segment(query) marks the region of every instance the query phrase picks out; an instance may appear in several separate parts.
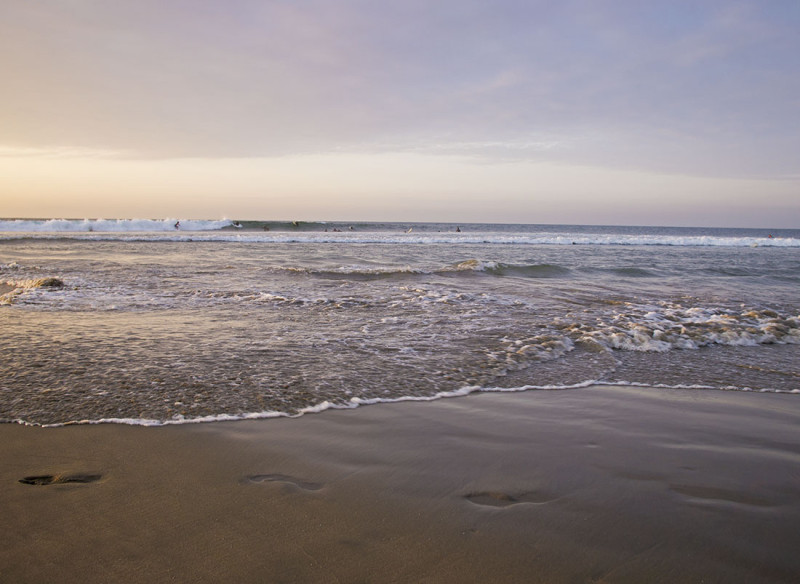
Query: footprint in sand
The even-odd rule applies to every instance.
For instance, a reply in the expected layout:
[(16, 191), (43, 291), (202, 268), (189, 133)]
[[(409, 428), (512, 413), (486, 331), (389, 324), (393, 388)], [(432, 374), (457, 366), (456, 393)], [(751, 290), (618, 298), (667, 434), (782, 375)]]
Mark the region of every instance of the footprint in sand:
[(558, 499), (559, 497), (543, 492), (536, 492), (536, 491), (516, 493), (512, 494), (498, 491), (484, 491), (486, 492), (470, 493), (463, 497), (475, 505), (498, 507), (506, 507), (518, 504), (526, 503), (539, 505), (547, 503)]
[(324, 485), (320, 483), (313, 482), (286, 475), (278, 474), (259, 474), (257, 475), (251, 475), (245, 478), (248, 482), (255, 483), (271, 482), (284, 483), (298, 487), (303, 490), (310, 491), (316, 491), (322, 489)]
[(761, 497), (756, 494), (736, 491), (721, 488), (682, 484), (670, 484), (669, 489), (690, 499), (695, 501), (719, 504), (729, 504), (746, 505), (758, 507), (772, 507), (777, 505), (777, 502)]
[(30, 476), (19, 479), (20, 483), (31, 485), (50, 485), (57, 484), (80, 483), (90, 483), (95, 482), (101, 479), (103, 475), (85, 474), (76, 474), (68, 475), (61, 474), (57, 475), (44, 475)]

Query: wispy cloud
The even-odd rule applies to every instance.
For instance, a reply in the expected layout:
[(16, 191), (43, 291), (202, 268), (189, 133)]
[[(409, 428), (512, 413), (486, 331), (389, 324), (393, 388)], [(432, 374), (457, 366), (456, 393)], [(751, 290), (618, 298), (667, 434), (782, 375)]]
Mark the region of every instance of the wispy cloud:
[(20, 147), (0, 145), (0, 157), (5, 158), (34, 158), (57, 159), (115, 159), (129, 157), (131, 153), (126, 153), (119, 151), (93, 149), (89, 148), (63, 146), (59, 147)]
[(392, 143), (405, 150), (481, 156), (487, 160), (521, 158), (713, 175), (783, 175), (797, 172), (796, 152), (800, 150), (800, 5), (794, 2), (549, 2), (451, 0), (394, 2), (298, 0), (294, 2), (142, 0), (134, 3), (111, 3), (98, 0), (5, 1), (0, 9), (0, 62), (5, 82), (0, 98), (0, 141), (11, 147), (82, 149), (129, 152), (142, 157), (241, 157), (315, 153), (347, 148), (383, 151)]

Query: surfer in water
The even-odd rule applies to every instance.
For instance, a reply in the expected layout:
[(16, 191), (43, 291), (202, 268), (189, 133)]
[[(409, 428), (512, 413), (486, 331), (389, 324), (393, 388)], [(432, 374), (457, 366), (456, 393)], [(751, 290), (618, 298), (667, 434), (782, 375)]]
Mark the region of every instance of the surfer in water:
[(177, 230), (181, 229), (180, 228), (180, 221), (176, 221), (175, 225), (174, 223), (174, 228)]

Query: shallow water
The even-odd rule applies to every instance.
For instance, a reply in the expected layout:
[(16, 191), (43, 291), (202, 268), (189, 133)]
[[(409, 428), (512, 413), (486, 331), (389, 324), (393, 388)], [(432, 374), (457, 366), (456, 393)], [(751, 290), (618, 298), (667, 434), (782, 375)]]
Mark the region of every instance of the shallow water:
[[(231, 233), (230, 226), (195, 232), (5, 232), (0, 237), (0, 313), (3, 330), (0, 367), (0, 420), (42, 424), (105, 420), (151, 423), (282, 415), (398, 399), (426, 399), (478, 390), (581, 386), (599, 382), (760, 391), (800, 391), (800, 299), (800, 241), (792, 231), (769, 238), (759, 231), (731, 230), (509, 226), (462, 226), (461, 233), (447, 225), (378, 225), (332, 233), (332, 223), (297, 230), (273, 225), (268, 233), (258, 223)], [(49, 276), (61, 279), (63, 287), (36, 285)]]

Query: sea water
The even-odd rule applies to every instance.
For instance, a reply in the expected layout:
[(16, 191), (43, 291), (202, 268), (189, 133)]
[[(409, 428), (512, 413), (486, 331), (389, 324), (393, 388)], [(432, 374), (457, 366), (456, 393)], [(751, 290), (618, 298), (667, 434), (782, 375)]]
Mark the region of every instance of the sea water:
[(433, 399), (475, 392), (573, 388), (603, 383), (715, 390), (800, 392), (800, 230), (782, 230), (464, 224), (252, 222), (152, 220), (19, 220), (0, 220), (0, 421), (45, 425), (105, 421), (158, 424), (290, 415), (389, 401)]

